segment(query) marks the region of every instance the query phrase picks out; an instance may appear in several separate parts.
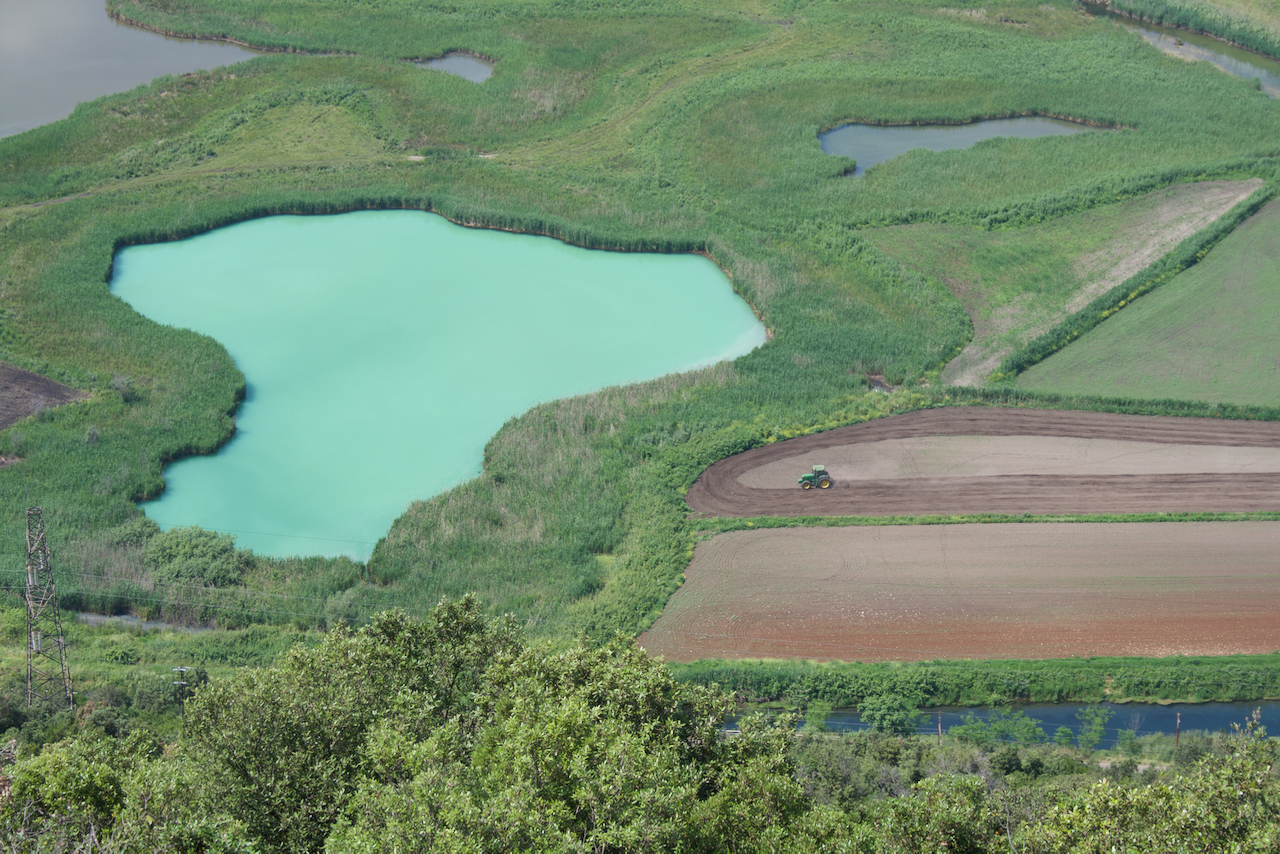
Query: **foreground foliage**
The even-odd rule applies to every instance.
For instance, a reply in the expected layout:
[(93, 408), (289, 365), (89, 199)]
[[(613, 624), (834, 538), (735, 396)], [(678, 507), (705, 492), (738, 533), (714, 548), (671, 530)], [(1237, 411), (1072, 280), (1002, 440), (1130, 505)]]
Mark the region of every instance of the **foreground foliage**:
[(424, 622), (388, 612), (361, 630), (335, 629), (318, 648), (297, 647), (276, 665), (210, 681), (187, 704), (182, 737), (166, 745), (145, 728), (120, 737), (88, 725), (41, 749), (29, 744), (0, 771), (0, 831), (10, 851), (474, 851), (656, 852), (675, 851), (988, 851), (1010, 842), (1041, 852), (1125, 850), (1180, 851), (1261, 850), (1274, 845), (1280, 806), (1273, 745), (1253, 721), (1232, 737), (1208, 742), (1201, 759), (1177, 772), (1137, 774), (1133, 758), (1105, 770), (1072, 748), (1045, 744), (1025, 726), (1004, 727), (996, 740), (949, 739), (945, 745), (893, 734), (900, 695), (865, 704), (883, 711), (884, 731), (837, 738), (820, 732), (793, 733), (794, 719), (745, 718), (733, 735), (721, 729), (732, 700), (717, 689), (683, 684), (626, 639), (554, 652), (527, 644), (508, 618), (486, 620), (472, 599), (441, 603)]

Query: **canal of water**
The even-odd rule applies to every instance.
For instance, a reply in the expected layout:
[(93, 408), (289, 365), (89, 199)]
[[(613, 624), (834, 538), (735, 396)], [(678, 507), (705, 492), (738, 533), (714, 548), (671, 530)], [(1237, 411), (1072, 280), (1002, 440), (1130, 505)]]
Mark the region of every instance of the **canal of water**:
[(1166, 53), (1189, 60), (1209, 62), (1221, 70), (1238, 77), (1258, 80), (1263, 91), (1274, 97), (1280, 97), (1280, 62), (1229, 44), (1219, 39), (1139, 21), (1110, 12), (1106, 8), (1086, 3), (1084, 7), (1094, 16), (1107, 18), (1142, 36), (1146, 40)]
[[(1100, 747), (1110, 747), (1116, 744), (1121, 730), (1133, 730), (1139, 735), (1158, 733), (1172, 735), (1180, 728), (1182, 732), (1195, 730), (1213, 732), (1229, 730), (1232, 724), (1243, 725), (1256, 708), (1261, 712), (1260, 722), (1273, 734), (1280, 734), (1280, 701), (1258, 701), (1254, 702), (1224, 702), (1157, 704), (1148, 703), (1096, 704), (1111, 713)], [(1085, 706), (1078, 704), (1025, 704), (1011, 706), (1001, 712), (1022, 712), (1029, 718), (1038, 721), (1047, 739), (1052, 739), (1058, 727), (1066, 727), (1078, 735), (1083, 727), (1078, 715)], [(940, 721), (944, 733), (952, 727), (962, 725), (968, 716), (980, 721), (988, 721), (992, 713), (990, 709), (958, 707), (940, 707), (922, 710), (924, 717), (917, 730), (919, 734), (936, 735)], [(826, 715), (824, 725), (830, 732), (856, 732), (871, 729), (854, 710), (835, 710)]]

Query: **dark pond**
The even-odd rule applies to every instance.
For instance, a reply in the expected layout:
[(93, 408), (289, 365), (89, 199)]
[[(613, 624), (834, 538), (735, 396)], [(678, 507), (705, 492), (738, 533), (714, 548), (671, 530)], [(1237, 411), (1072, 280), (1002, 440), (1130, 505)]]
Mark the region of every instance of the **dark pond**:
[(492, 63), (467, 54), (456, 53), (415, 63), (421, 67), (443, 71), (460, 76), (474, 83), (482, 82), (492, 75), (494, 68)]
[(1280, 97), (1280, 62), (1210, 37), (1133, 20), (1108, 11), (1104, 7), (1083, 4), (1091, 15), (1110, 19), (1137, 33), (1164, 52), (1190, 60), (1203, 60), (1234, 76), (1259, 80), (1262, 90), (1273, 97)]
[[(1180, 714), (1182, 731), (1199, 730), (1213, 732), (1228, 730), (1233, 723), (1243, 725), (1254, 709), (1261, 709), (1261, 722), (1270, 733), (1280, 735), (1280, 702), (1274, 701), (1231, 703), (1221, 702), (1163, 705), (1139, 703), (1101, 705), (1112, 712), (1101, 747), (1110, 747), (1116, 744), (1120, 729), (1133, 729), (1140, 735), (1155, 733), (1174, 734)], [(1012, 706), (1011, 711), (1023, 711), (1027, 717), (1037, 720), (1049, 739), (1063, 725), (1078, 734), (1082, 724), (1076, 714), (1085, 706), (1075, 704), (1029, 704)], [(990, 709), (955, 707), (940, 707), (924, 710), (928, 717), (918, 730), (923, 734), (936, 734), (940, 714), (943, 731), (963, 723), (968, 714), (983, 722), (990, 717)], [(855, 711), (837, 710), (827, 716), (825, 723), (828, 730), (840, 732), (870, 729)]]
[(170, 38), (117, 22), (106, 15), (103, 0), (0, 0), (0, 117), (0, 136), (7, 136), (66, 117), (78, 103), (130, 89), (159, 77), (229, 64), (255, 56), (258, 52), (224, 42)]
[(851, 158), (856, 161), (855, 176), (860, 176), (869, 168), (913, 149), (925, 148), (935, 152), (968, 147), (982, 140), (999, 137), (1031, 138), (1076, 133), (1091, 129), (1086, 125), (1039, 117), (987, 120), (958, 125), (930, 125), (886, 126), (862, 124), (847, 124), (818, 135), (822, 150), (827, 154)]

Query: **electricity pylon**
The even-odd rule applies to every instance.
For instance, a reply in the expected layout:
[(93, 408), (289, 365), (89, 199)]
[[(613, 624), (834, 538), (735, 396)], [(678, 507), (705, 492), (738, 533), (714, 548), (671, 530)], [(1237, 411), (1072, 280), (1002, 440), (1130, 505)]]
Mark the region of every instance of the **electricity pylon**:
[(48, 545), (46, 540), (41, 507), (27, 509), (27, 585), (25, 595), (27, 606), (27, 706), (35, 705), (37, 701), (49, 703), (56, 707), (71, 709), (74, 703)]

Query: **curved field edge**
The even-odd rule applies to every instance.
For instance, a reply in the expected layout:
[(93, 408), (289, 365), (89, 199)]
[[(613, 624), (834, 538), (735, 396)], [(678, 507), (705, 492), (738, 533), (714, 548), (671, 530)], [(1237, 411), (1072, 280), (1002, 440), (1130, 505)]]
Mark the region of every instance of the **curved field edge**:
[[(94, 400), (14, 426), (3, 441), (32, 452), (0, 485), (11, 508), (43, 502), (66, 554), (81, 557), (82, 575), (64, 587), (69, 601), (104, 610), (181, 608), (199, 617), (327, 624), (392, 605), (416, 606), (479, 587), (492, 609), (515, 611), (540, 633), (637, 631), (651, 621), (677, 584), (694, 540), (680, 496), (704, 465), (752, 444), (951, 400), (935, 390), (865, 395), (862, 372), (886, 372), (895, 382), (922, 376), (961, 346), (968, 331), (962, 312), (936, 283), (912, 276), (859, 241), (858, 222), (939, 219), (997, 225), (1030, 221), (1180, 179), (1271, 173), (1271, 149), (1188, 142), (1178, 127), (1155, 124), (1150, 136), (1162, 149), (1102, 170), (1068, 170), (995, 187), (976, 201), (959, 192), (955, 171), (972, 158), (986, 169), (1037, 149), (995, 146), (915, 164), (925, 176), (950, 175), (949, 194), (932, 208), (888, 206), (884, 199), (918, 199), (917, 187), (901, 182), (847, 216), (838, 166), (817, 151), (808, 121), (861, 114), (873, 100), (834, 100), (821, 62), (800, 73), (736, 69), (725, 78), (690, 49), (673, 67), (696, 73), (684, 89), (662, 69), (604, 123), (594, 124), (595, 96), (575, 88), (558, 107), (499, 132), (443, 122), (429, 139), (413, 135), (425, 101), (468, 115), (492, 89), (449, 89), (465, 84), (418, 77), (374, 59), (267, 57), (220, 72), (167, 80), (82, 107), (72, 119), (0, 143), (14, 178), (2, 216), (11, 278), (7, 294), (24, 312), (4, 324), (14, 361), (94, 391)], [(340, 562), (255, 562), (242, 589), (165, 588), (123, 537), (136, 512), (130, 501), (159, 489), (161, 464), (179, 454), (209, 452), (227, 439), (244, 381), (216, 342), (146, 323), (111, 298), (104, 285), (113, 250), (126, 241), (175, 238), (252, 216), (428, 206), (464, 223), (549, 234), (604, 248), (706, 249), (776, 332), (774, 343), (726, 368), (550, 404), (514, 420), (489, 444), (484, 477), (409, 510), (366, 567)], [(223, 170), (218, 153), (239, 150), (235, 132), (299, 101), (335, 107), (352, 115), (381, 147), (353, 164), (267, 156)], [(1033, 108), (1022, 95), (957, 90), (914, 82), (905, 101), (882, 101), (886, 117), (930, 119)], [(710, 104), (761, 124), (710, 163), (680, 145), (682, 123), (700, 123)], [(1171, 64), (1181, 106), (1231, 101), (1242, 116), (1254, 111), (1245, 88)], [(924, 16), (925, 42), (966, 35), (961, 47), (989, 58), (966, 34), (998, 42), (1005, 64), (1021, 49), (1017, 32), (959, 27)], [(787, 118), (784, 144), (770, 122), (802, 88), (823, 103)], [(1107, 34), (1087, 34), (1078, 45), (1098, 64), (1128, 43)], [(698, 150), (720, 150), (719, 129), (701, 127), (691, 138)], [(496, 139), (511, 148), (490, 161), (474, 156)], [(72, 192), (92, 195), (38, 208), (31, 203)], [(747, 144), (765, 154), (763, 164), (735, 160)], [(558, 75), (578, 60), (548, 51)], [(1147, 102), (1136, 90), (1105, 110)], [(779, 185), (771, 190), (758, 182), (776, 167)], [(786, 46), (789, 29), (778, 26), (768, 37)], [(1050, 8), (1044, 20), (1056, 27), (1062, 10)], [(1048, 41), (1027, 53), (1057, 51)]]

